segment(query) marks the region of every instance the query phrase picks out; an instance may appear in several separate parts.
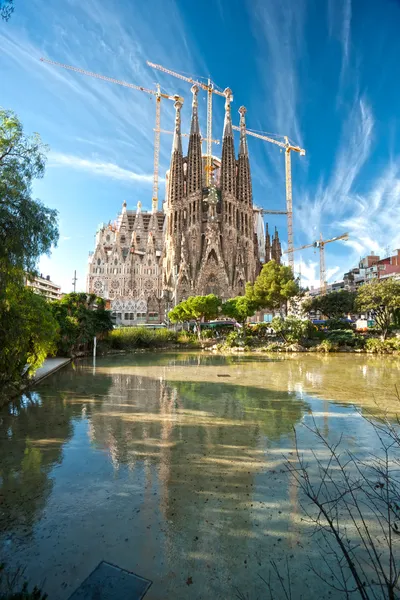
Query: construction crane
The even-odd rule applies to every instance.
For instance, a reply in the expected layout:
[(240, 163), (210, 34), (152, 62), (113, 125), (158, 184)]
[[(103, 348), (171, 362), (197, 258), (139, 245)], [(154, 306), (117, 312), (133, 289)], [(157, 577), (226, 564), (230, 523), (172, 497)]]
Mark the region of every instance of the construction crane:
[(155, 131), (154, 142), (154, 168), (153, 183), (152, 206), (153, 213), (158, 210), (158, 196), (159, 162), (161, 122), (161, 99), (166, 99), (183, 103), (183, 98), (178, 95), (170, 95), (162, 93), (160, 89), (160, 85), (156, 84), (156, 90), (152, 90), (127, 82), (92, 72), (86, 70), (47, 59), (43, 57), (39, 59), (43, 62), (85, 75), (133, 89), (141, 91), (156, 97), (156, 115), (154, 133)]
[(223, 92), (215, 88), (213, 82), (209, 79), (207, 80), (207, 84), (202, 82), (197, 81), (192, 78), (173, 71), (162, 66), (148, 61), (146, 61), (149, 66), (167, 74), (171, 75), (189, 83), (196, 85), (207, 92), (207, 129), (206, 140), (207, 144), (206, 155), (206, 184), (208, 188), (211, 182), (212, 162), (212, 95), (215, 94), (227, 98), (228, 94), (231, 101), (234, 99), (229, 89), (227, 87)]
[[(279, 212), (271, 211), (265, 211), (264, 214), (287, 214), (288, 244), (288, 253), (289, 265), (293, 271), (294, 266), (293, 247), (293, 218), (292, 195), (291, 157), (291, 151), (298, 152), (302, 156), (306, 155), (306, 151), (298, 146), (291, 145), (287, 136), (284, 136), (284, 142), (253, 131), (246, 129), (246, 133), (251, 136), (255, 137), (274, 144), (285, 150), (285, 169), (286, 191), (286, 211)], [(233, 126), (233, 129), (240, 131), (239, 126)]]
[[(168, 134), (173, 135), (174, 133), (175, 132), (167, 130), (161, 129), (160, 128), (160, 133)], [(214, 143), (218, 145), (220, 144), (220, 140), (214, 139), (212, 139), (211, 142)], [(181, 133), (181, 136), (184, 137), (190, 137), (190, 134), (185, 133)], [(206, 141), (206, 138), (201, 138), (201, 142)]]
[[(323, 240), (321, 233), (320, 235), (320, 239), (310, 244), (304, 245), (298, 248), (292, 250), (292, 252), (296, 252), (310, 247), (319, 248), (320, 254), (320, 290), (322, 294), (326, 294), (326, 280), (325, 257), (325, 246), (326, 244), (340, 240), (347, 240), (349, 236), (347, 232), (343, 234), (327, 240)], [(289, 249), (283, 252), (285, 254), (289, 253)]]

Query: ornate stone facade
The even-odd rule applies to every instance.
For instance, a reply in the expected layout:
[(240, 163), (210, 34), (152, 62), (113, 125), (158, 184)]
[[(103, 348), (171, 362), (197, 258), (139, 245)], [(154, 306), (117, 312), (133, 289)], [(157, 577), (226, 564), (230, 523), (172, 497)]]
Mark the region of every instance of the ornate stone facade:
[(259, 265), (259, 251), (254, 221), (251, 179), (245, 127), (245, 107), (240, 107), (240, 142), (238, 160), (235, 155), (231, 113), (231, 90), (225, 90), (226, 99), (221, 162), (218, 178), (213, 174), (210, 187), (205, 187), (198, 115), (197, 87), (193, 86), (192, 118), (187, 157), (183, 157), (181, 138), (181, 102), (175, 102), (176, 117), (166, 204), (165, 253), (163, 273), (163, 288), (170, 290), (177, 302), (190, 295), (214, 293), (224, 299), (244, 293), (246, 281), (253, 281), (257, 274)]
[(198, 88), (193, 86), (192, 116), (187, 157), (183, 157), (181, 135), (181, 101), (175, 102), (175, 125), (170, 167), (166, 180), (166, 199), (163, 211), (142, 212), (140, 202), (136, 211), (127, 210), (125, 201), (116, 224), (101, 225), (97, 233), (95, 251), (90, 255), (87, 289), (109, 300), (119, 323), (128, 324), (143, 322), (161, 322), (164, 318), (164, 310), (191, 295), (215, 293), (224, 300), (244, 293), (246, 281), (254, 281), (264, 261), (274, 258), (280, 262), (281, 250), (277, 231), (271, 243), (269, 235), (264, 236), (264, 225), (259, 210), (253, 208), (252, 187), (246, 135), (245, 108), (240, 107), (240, 141), (237, 159), (235, 153), (231, 114), (231, 90), (225, 90), (226, 99), (221, 161), (213, 156), (212, 163), (211, 185), (206, 185), (206, 161), (202, 153), (198, 114)]

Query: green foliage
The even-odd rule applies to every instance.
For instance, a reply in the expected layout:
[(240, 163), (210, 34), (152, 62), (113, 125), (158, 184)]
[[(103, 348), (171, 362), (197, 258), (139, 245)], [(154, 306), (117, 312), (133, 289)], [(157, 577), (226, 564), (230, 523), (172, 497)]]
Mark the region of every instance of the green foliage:
[(111, 332), (108, 337), (108, 343), (110, 348), (118, 350), (128, 350), (163, 347), (172, 343), (177, 343), (179, 335), (177, 332), (166, 329), (159, 329), (153, 330), (143, 327), (126, 327), (124, 328), (116, 329)]
[(244, 332), (232, 331), (226, 337), (224, 346), (228, 348), (239, 347), (243, 347), (246, 349), (250, 349), (250, 347), (254, 345), (254, 338), (242, 334)]
[(1, 303), (0, 320), (0, 388), (5, 394), (13, 384), (18, 385), (24, 377), (29, 377), (40, 366), (47, 355), (55, 352), (56, 348), (55, 343), (58, 327), (57, 322), (53, 316), (49, 303), (42, 297), (16, 280), (14, 283), (9, 283), (5, 291), (4, 299)]
[(299, 294), (299, 286), (290, 267), (282, 265), (278, 265), (273, 259), (264, 265), (261, 272), (253, 285), (248, 284), (246, 287), (246, 295), (251, 302), (258, 308), (265, 308), (271, 310), (279, 310), (282, 306), (286, 307), (289, 299)]
[(252, 301), (246, 296), (238, 296), (229, 300), (222, 305), (222, 314), (234, 319), (240, 323), (245, 327), (245, 325), (247, 318), (253, 316), (255, 312), (256, 308), (256, 304)]
[(199, 341), (201, 337), (200, 324), (201, 321), (214, 319), (218, 316), (221, 306), (221, 302), (219, 298), (213, 294), (205, 296), (192, 296), (180, 303), (171, 310), (168, 315), (169, 318), (172, 323), (195, 321), (197, 325), (197, 330)]
[(326, 339), (321, 342), (317, 348), (319, 352), (326, 352), (326, 353), (330, 352), (334, 352), (338, 350), (338, 345), (332, 341), (328, 339)]
[(397, 313), (396, 312), (400, 307), (400, 282), (389, 279), (383, 281), (378, 281), (363, 285), (358, 291), (356, 301), (356, 307), (359, 312), (368, 312), (372, 313), (377, 326), (382, 334), (382, 339), (386, 339), (391, 323)]
[(371, 353), (388, 354), (400, 352), (400, 338), (391, 338), (383, 340), (375, 338), (370, 338), (366, 340), (365, 347), (366, 352)]
[(317, 296), (309, 299), (303, 303), (303, 310), (307, 313), (314, 311), (318, 311), (330, 319), (334, 319), (337, 320), (354, 311), (354, 305), (356, 294), (345, 290), (341, 290), (337, 292), (332, 292), (321, 296)]
[(365, 338), (361, 335), (349, 330), (344, 330), (340, 329), (338, 330), (334, 330), (327, 332), (327, 339), (333, 343), (339, 346), (346, 346), (358, 348), (362, 348), (365, 342)]
[(58, 353), (62, 355), (72, 355), (81, 350), (86, 351), (91, 345), (95, 336), (101, 339), (113, 328), (111, 313), (105, 309), (104, 301), (93, 294), (79, 293), (72, 293), (66, 295), (59, 301), (52, 302), (50, 306), (54, 316), (58, 323), (59, 327), (59, 334), (57, 340)]
[(336, 318), (330, 318), (332, 319), (328, 319), (325, 323), (325, 327), (327, 327), (327, 329), (331, 331), (336, 330), (353, 330), (353, 325), (349, 321)]
[(309, 332), (312, 325), (309, 321), (300, 319), (293, 316), (290, 316), (285, 319), (280, 317), (276, 317), (272, 320), (271, 325), (275, 332), (280, 335), (285, 342), (294, 343), (299, 342), (308, 335)]
[(0, 7), (0, 18), (5, 21), (8, 21), (14, 11), (14, 0), (2, 0)]
[(52, 245), (56, 244), (58, 239), (57, 218), (57, 212), (44, 206), (37, 200), (33, 200), (31, 196), (31, 187), (33, 179), (42, 177), (44, 173), (46, 148), (42, 143), (38, 134), (28, 137), (24, 134), (22, 126), (15, 114), (10, 111), (0, 109), (0, 196), (1, 200), (0, 209), (0, 294), (2, 285), (6, 285), (11, 270), (16, 267), (24, 271), (30, 272), (35, 270), (37, 260), (40, 255), (48, 253)]
[(0, 387), (3, 395), (14, 386), (18, 387), (24, 378), (32, 374), (48, 354), (54, 351), (54, 341), (57, 330), (57, 324), (45, 299), (25, 287), (25, 272), (34, 272), (39, 255), (48, 252), (58, 239), (56, 212), (45, 207), (38, 201), (31, 198), (32, 179), (44, 176), (45, 149), (37, 133), (28, 138), (24, 133), (22, 125), (14, 113), (0, 108), (0, 309)]

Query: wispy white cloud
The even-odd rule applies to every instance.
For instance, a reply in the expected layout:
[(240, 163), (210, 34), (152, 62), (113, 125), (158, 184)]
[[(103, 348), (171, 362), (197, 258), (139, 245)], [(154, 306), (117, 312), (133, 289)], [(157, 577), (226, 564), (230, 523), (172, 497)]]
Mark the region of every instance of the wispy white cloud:
[(350, 199), (353, 208), (350, 214), (339, 222), (339, 226), (349, 231), (350, 237), (348, 244), (352, 246), (357, 254), (361, 255), (373, 251), (384, 255), (387, 251), (391, 252), (395, 249), (400, 248), (400, 230), (399, 225), (400, 203), (400, 157), (396, 161), (392, 161), (373, 181), (369, 191), (363, 195), (356, 195)]
[[(49, 158), (48, 167), (64, 167), (86, 171), (94, 175), (102, 176), (124, 181), (135, 181), (145, 183), (153, 183), (153, 174), (137, 173), (121, 167), (113, 163), (87, 159), (72, 155), (64, 154), (55, 152), (51, 152)], [(160, 181), (164, 181), (161, 177)]]
[(277, 132), (288, 135), (294, 139), (296, 143), (302, 145), (302, 134), (297, 111), (297, 107), (300, 101), (299, 94), (297, 61), (299, 56), (303, 56), (304, 36), (305, 6), (304, 1), (281, 0), (277, 2), (267, 2), (263, 1), (250, 3), (250, 13), (254, 21), (254, 28), (260, 47), (259, 60), (260, 82), (265, 92), (263, 96), (268, 104), (272, 97), (272, 105), (268, 107), (268, 113)]
[(322, 178), (314, 192), (307, 191), (304, 195), (295, 214), (298, 225), (309, 238), (314, 237), (338, 220), (354, 206), (353, 191), (356, 181), (370, 154), (373, 136), (374, 120), (371, 107), (365, 97), (360, 97), (354, 104), (344, 124), (341, 139), (336, 156), (335, 165), (327, 183)]

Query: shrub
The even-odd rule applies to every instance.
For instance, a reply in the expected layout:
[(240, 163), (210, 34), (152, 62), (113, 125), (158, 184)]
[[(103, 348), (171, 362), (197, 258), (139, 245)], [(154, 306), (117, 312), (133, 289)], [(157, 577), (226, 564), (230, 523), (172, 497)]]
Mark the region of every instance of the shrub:
[(327, 319), (325, 322), (325, 326), (329, 331), (338, 330), (353, 330), (353, 324), (348, 321), (340, 319), (330, 318), (332, 319)]
[(347, 346), (361, 348), (364, 346), (365, 340), (361, 335), (355, 334), (353, 331), (340, 329), (327, 332), (327, 339), (333, 343), (339, 346)]
[(271, 322), (271, 326), (277, 334), (281, 335), (282, 339), (286, 342), (292, 343), (299, 342), (304, 338), (308, 337), (310, 331), (313, 326), (310, 321), (297, 318), (293, 316), (290, 316), (285, 319), (276, 316)]
[(379, 339), (375, 338), (370, 338), (366, 340), (365, 347), (366, 352), (372, 353), (387, 354), (400, 351), (400, 339), (396, 338), (391, 338), (384, 340)]
[(330, 340), (326, 339), (321, 342), (317, 348), (319, 352), (333, 352), (337, 351), (338, 347), (338, 345)]
[(116, 329), (111, 332), (109, 336), (110, 346), (113, 349), (124, 350), (128, 350), (140, 348), (150, 348), (161, 347), (169, 343), (176, 343), (178, 338), (177, 332), (166, 329), (159, 329), (153, 330), (142, 327), (130, 327), (126, 328)]
[(182, 330), (178, 333), (177, 338), (177, 342), (180, 344), (197, 344), (198, 340), (198, 339), (197, 335), (191, 332)]

